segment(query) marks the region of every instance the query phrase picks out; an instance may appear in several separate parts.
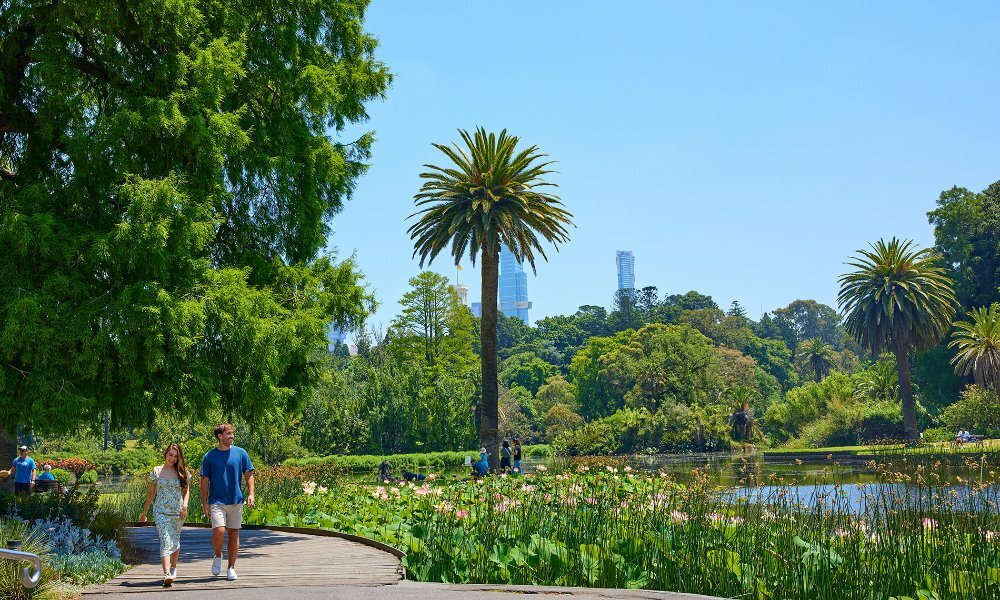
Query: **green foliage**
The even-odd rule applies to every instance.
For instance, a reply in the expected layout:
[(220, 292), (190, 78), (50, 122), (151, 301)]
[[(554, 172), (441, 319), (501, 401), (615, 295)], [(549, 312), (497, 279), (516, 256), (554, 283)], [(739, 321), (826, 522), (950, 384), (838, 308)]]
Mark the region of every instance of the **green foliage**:
[(499, 376), (500, 382), (506, 387), (511, 388), (515, 386), (519, 386), (525, 389), (533, 396), (537, 393), (540, 387), (550, 378), (558, 374), (558, 368), (542, 360), (533, 354), (526, 352), (514, 355), (503, 361)]
[[(8, 560), (0, 560), (0, 598), (7, 600), (53, 600), (60, 597), (55, 585), (57, 578), (56, 573), (49, 562), (43, 560), (42, 581), (34, 588), (26, 588), (20, 583), (19, 572), (27, 564)], [(15, 519), (0, 517), (0, 547), (6, 547), (10, 540), (21, 540), (21, 550), (41, 556), (45, 556), (49, 549), (47, 541), (40, 532), (30, 530), (28, 523)]]
[(463, 305), (446, 277), (430, 271), (424, 271), (409, 280), (410, 290), (399, 300), (402, 310), (392, 323), (389, 334), (391, 348), (405, 360), (416, 361), (430, 369), (436, 369), (458, 376), (466, 375), (474, 369), (477, 360), (472, 352), (472, 317), (467, 308)]
[[(384, 460), (389, 460), (395, 469), (437, 469), (450, 468), (464, 465), (465, 456), (478, 457), (478, 449), (463, 451), (429, 452), (423, 453), (380, 455), (343, 455), (317, 456), (298, 459), (290, 459), (283, 464), (290, 467), (302, 467), (322, 465), (330, 468), (354, 472), (376, 472), (380, 463)], [(543, 457), (551, 455), (552, 449), (545, 445), (528, 445), (523, 447), (524, 456)]]
[(771, 405), (765, 414), (765, 430), (780, 440), (789, 435), (798, 435), (806, 425), (826, 415), (833, 405), (846, 406), (852, 403), (856, 385), (854, 378), (841, 372), (834, 372), (820, 382), (808, 382), (799, 387), (789, 390), (785, 397), (785, 401)]
[[(784, 308), (774, 310), (774, 326), (781, 332), (788, 324), (794, 331), (796, 342), (800, 342), (811, 339), (819, 339), (838, 350), (842, 348), (844, 335), (840, 326), (841, 316), (834, 308), (817, 302), (813, 300), (796, 300)], [(788, 347), (797, 353), (797, 348), (793, 346)]]
[(249, 418), (302, 405), (312, 379), (312, 354), (325, 343), (324, 329), (331, 320), (346, 325), (365, 317), (370, 299), (351, 260), (336, 264), (318, 253), (327, 243), (330, 223), (365, 168), (373, 138), (369, 133), (348, 144), (330, 138), (366, 118), (365, 102), (382, 97), (392, 77), (374, 55), (377, 41), (361, 27), (366, 2), (280, 2), (216, 5), (191, 2), (41, 4), (19, 1), (5, 3), (0, 21), (0, 65), (5, 91), (0, 97), (0, 153), (5, 157), (0, 199), (0, 416), (23, 415), (35, 431), (68, 431), (111, 410), (113, 424), (149, 424), (159, 412), (201, 413), (213, 407)]
[(956, 299), (967, 310), (975, 307), (988, 306), (1000, 300), (1000, 213), (1000, 182), (995, 182), (981, 192), (976, 193), (964, 188), (956, 187), (941, 193), (935, 210), (928, 213), (928, 220), (934, 226), (935, 248), (943, 257), (949, 275), (955, 283)]
[(98, 480), (98, 473), (94, 470), (88, 470), (83, 473), (78, 479), (78, 481), (81, 485), (86, 484), (96, 484)]
[(74, 477), (72, 473), (66, 470), (57, 468), (50, 471), (56, 480), (60, 482), (63, 486), (67, 486), (72, 485), (74, 481)]
[(965, 429), (974, 434), (983, 435), (990, 437), (1000, 437), (1000, 400), (996, 391), (982, 388), (976, 385), (970, 385), (962, 392), (961, 399), (944, 410), (940, 416), (940, 420), (951, 434), (951, 440), (960, 429)]
[(956, 354), (952, 361), (958, 374), (966, 376), (972, 375), (977, 385), (1000, 392), (1000, 303), (995, 303), (987, 307), (981, 307), (974, 309), (967, 314), (973, 320), (956, 322), (949, 348), (956, 348)]
[(635, 409), (625, 408), (608, 417), (587, 423), (576, 429), (563, 433), (552, 442), (560, 452), (571, 455), (596, 455), (629, 454), (651, 452), (679, 452), (695, 450), (726, 450), (731, 444), (728, 417), (725, 407), (690, 407), (672, 403), (662, 406), (655, 414), (645, 408)]
[[(892, 464), (880, 469), (860, 506), (850, 501), (844, 485), (799, 499), (793, 486), (778, 484), (762, 489), (759, 503), (742, 494), (725, 494), (707, 483), (711, 473), (698, 471), (690, 485), (681, 485), (662, 475), (626, 472), (610, 464), (600, 470), (594, 465), (556, 473), (437, 484), (386, 486), (332, 484), (328, 490), (309, 485), (296, 496), (245, 511), (248, 523), (331, 529), (374, 539), (403, 550), (407, 574), (417, 580), (450, 583), (513, 584), (644, 588), (739, 598), (806, 600), (871, 600), (907, 595), (946, 600), (994, 597), (1000, 582), (991, 572), (1000, 556), (991, 540), (1000, 524), (995, 511), (968, 512), (954, 504), (950, 488), (934, 488), (911, 480), (903, 497), (898, 484), (911, 476), (894, 477)], [(739, 473), (750, 483), (759, 483), (746, 463)], [(983, 490), (970, 490), (981, 501), (988, 496)], [(818, 509), (819, 498), (833, 507), (829, 510)]]
[(845, 313), (844, 328), (858, 343), (875, 354), (890, 350), (895, 353), (899, 372), (900, 392), (907, 441), (914, 442), (918, 440), (914, 399), (910, 377), (909, 358), (911, 350), (925, 350), (933, 347), (942, 339), (950, 326), (955, 312), (955, 299), (952, 282), (938, 263), (939, 255), (929, 249), (915, 250), (911, 241), (901, 241), (894, 238), (887, 243), (882, 239), (872, 245), (872, 251), (858, 250), (859, 256), (849, 263), (855, 270), (840, 277), (841, 288), (838, 299)]
[[(480, 326), (481, 400), (478, 415), (481, 442), (486, 446), (497, 447), (499, 422), (499, 393), (497, 377), (497, 291), (500, 247), (505, 245), (519, 261), (525, 261), (535, 270), (535, 251), (544, 259), (543, 240), (555, 245), (568, 241), (572, 215), (564, 209), (558, 197), (546, 191), (555, 185), (544, 179), (552, 172), (548, 163), (535, 145), (518, 150), (519, 139), (503, 130), (498, 136), (480, 127), (471, 136), (466, 130), (458, 130), (465, 147), (434, 144), (449, 159), (450, 165), (444, 168), (432, 165), (420, 177), (425, 180), (419, 193), (414, 196), (418, 219), (408, 230), (414, 242), (414, 257), (419, 253), (421, 267), (447, 249), (457, 265), (466, 253), (473, 264), (481, 255), (482, 265), (481, 299), (483, 310)], [(491, 456), (491, 465), (496, 466), (497, 456)]]

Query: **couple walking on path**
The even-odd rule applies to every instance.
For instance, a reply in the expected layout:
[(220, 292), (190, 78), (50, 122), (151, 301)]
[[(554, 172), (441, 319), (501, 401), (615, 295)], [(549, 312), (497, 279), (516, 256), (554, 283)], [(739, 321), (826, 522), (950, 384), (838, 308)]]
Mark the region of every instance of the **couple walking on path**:
[[(207, 452), (202, 460), (200, 487), (203, 511), (211, 519), (214, 556), (211, 575), (220, 576), (222, 568), (222, 550), (224, 539), (228, 534), (227, 555), (228, 561), (227, 580), (237, 580), (235, 568), (239, 546), (239, 540), (244, 500), (249, 507), (255, 507), (254, 483), (254, 467), (246, 451), (234, 445), (235, 427), (224, 422), (216, 427), (214, 431), (218, 446)], [(179, 554), (181, 529), (186, 518), (190, 491), (190, 473), (187, 468), (181, 447), (177, 444), (170, 444), (164, 454), (164, 464), (153, 469), (149, 477), (149, 488), (140, 521), (146, 523), (148, 510), (152, 507), (160, 545), (160, 555), (164, 573), (163, 585), (168, 588), (177, 577), (177, 562)], [(246, 480), (248, 493), (244, 499), (241, 483), (243, 476)]]

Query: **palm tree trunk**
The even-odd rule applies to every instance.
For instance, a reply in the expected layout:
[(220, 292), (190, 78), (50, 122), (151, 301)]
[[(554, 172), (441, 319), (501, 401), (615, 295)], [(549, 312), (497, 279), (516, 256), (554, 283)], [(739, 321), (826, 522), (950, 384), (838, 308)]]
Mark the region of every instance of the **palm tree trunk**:
[(482, 255), (481, 301), (482, 305), (481, 332), (482, 408), (480, 424), (480, 441), (489, 453), (490, 469), (497, 469), (499, 465), (499, 418), (498, 403), (499, 399), (497, 357), (497, 310), (499, 251), (488, 251), (484, 243)]
[(896, 359), (902, 409), (905, 439), (909, 443), (916, 443), (920, 440), (916, 420), (915, 407), (909, 363), (909, 350), (903, 342), (895, 342), (894, 347), (894, 352)]

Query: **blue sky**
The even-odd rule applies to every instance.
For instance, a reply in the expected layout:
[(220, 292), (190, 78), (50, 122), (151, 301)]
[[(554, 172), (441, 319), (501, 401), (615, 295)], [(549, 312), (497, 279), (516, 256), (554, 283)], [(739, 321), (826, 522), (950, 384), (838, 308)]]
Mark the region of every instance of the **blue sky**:
[[(754, 317), (802, 297), (836, 306), (837, 280), (852, 252), (881, 237), (902, 236), (925, 246), (934, 242), (926, 216), (942, 190), (958, 185), (979, 191), (1000, 177), (1000, 47), (996, 43), (1000, 2), (809, 2), (721, 3), (556, 1), (506, 2), (376, 0), (369, 9), (366, 28), (380, 39), (379, 56), (397, 76), (386, 100), (370, 105), (370, 120), (361, 127), (377, 132), (372, 165), (343, 211), (333, 219), (330, 245), (342, 256), (354, 254), (381, 306), (370, 324), (384, 329), (395, 315), (409, 278), (419, 272), (407, 231), (422, 164), (446, 162), (430, 143), (456, 141), (458, 128), (504, 128), (557, 159), (556, 190), (576, 219), (572, 238), (527, 278), (533, 318), (572, 313), (582, 304), (610, 305), (616, 285), (615, 250), (628, 249), (635, 253), (637, 286), (656, 285), (662, 296), (694, 289), (712, 295), (723, 308), (738, 299)], [(460, 280), (470, 288), (470, 301), (479, 300), (479, 272), (464, 260)], [(452, 261), (444, 255), (429, 267), (454, 279)]]

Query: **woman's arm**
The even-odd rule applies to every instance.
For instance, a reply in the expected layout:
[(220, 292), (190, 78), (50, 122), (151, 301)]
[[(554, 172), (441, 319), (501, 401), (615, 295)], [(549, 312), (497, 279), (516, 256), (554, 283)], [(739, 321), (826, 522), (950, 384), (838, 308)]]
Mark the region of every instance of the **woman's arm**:
[(185, 486), (183, 498), (182, 505), (180, 509), (180, 518), (182, 522), (187, 518), (191, 483), (190, 481), (191, 477), (190, 473), (188, 473), (188, 484)]
[(144, 507), (139, 519), (140, 522), (147, 522), (147, 512), (156, 494), (157, 486), (155, 479), (150, 482), (148, 489)]

